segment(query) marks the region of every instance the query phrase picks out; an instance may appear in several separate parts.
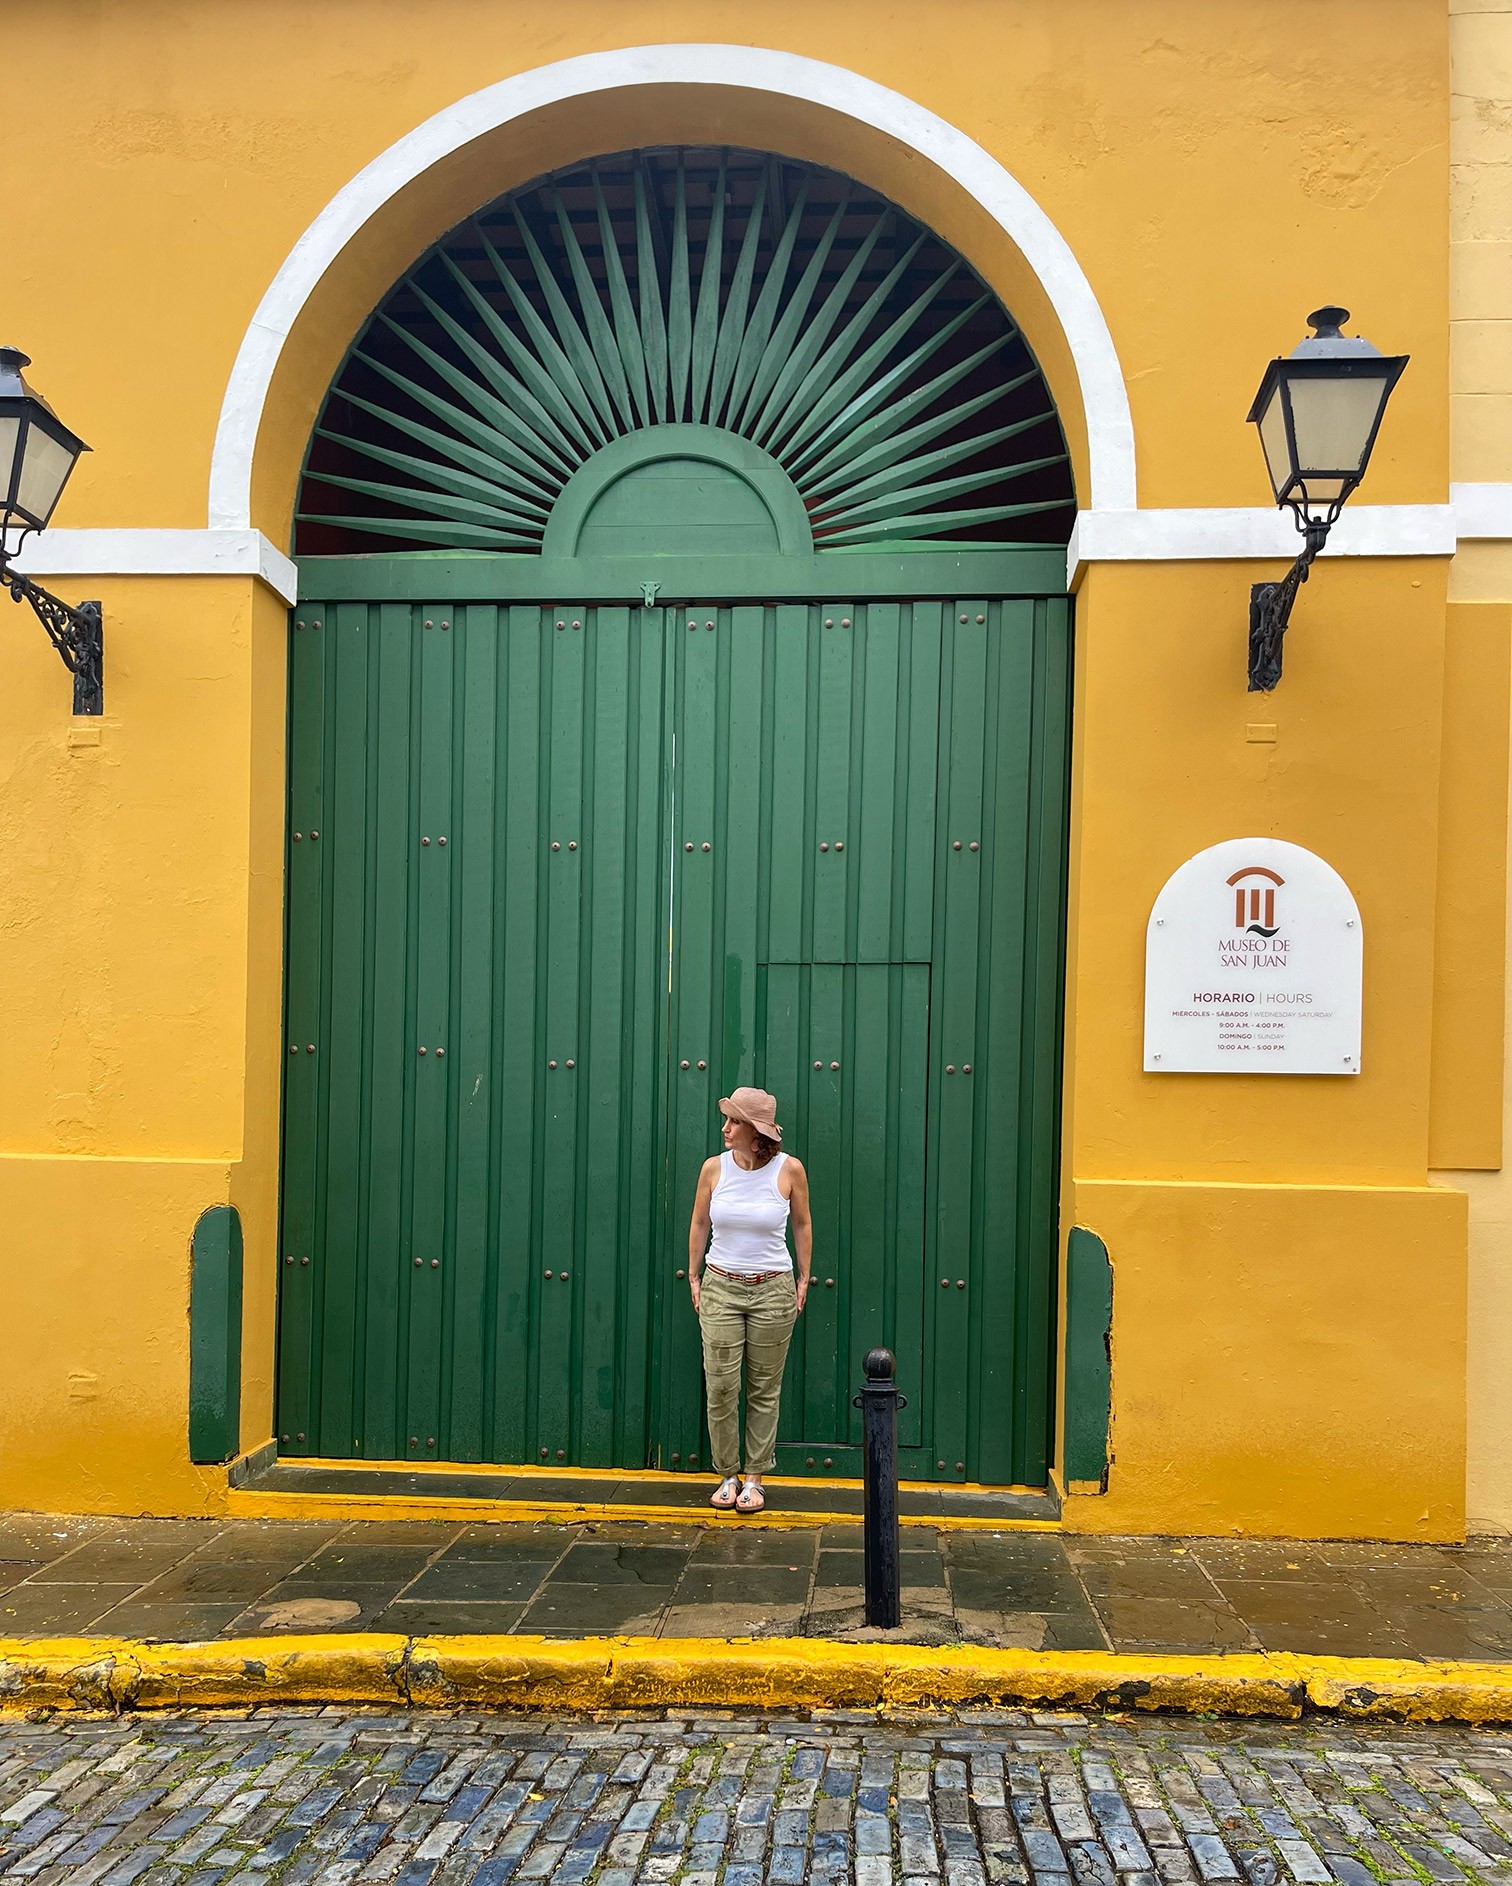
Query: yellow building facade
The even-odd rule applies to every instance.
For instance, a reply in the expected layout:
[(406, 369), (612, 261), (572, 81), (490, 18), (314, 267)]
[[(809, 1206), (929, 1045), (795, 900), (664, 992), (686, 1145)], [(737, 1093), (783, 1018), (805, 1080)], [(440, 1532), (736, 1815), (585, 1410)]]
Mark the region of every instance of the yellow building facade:
[[(222, 1513), (243, 1470), (190, 1447), (191, 1274), (203, 1214), (234, 1207), (242, 1243), (236, 1460), (254, 1465), (294, 1446), (274, 1416), (303, 1248), (279, 1231), (303, 1047), (284, 1020), (298, 782), (290, 789), (291, 651), (322, 581), (294, 534), (310, 437), (355, 338), (416, 261), (484, 207), (591, 160), (654, 150), (758, 152), (854, 181), (962, 259), (1025, 337), (1063, 427), (1076, 506), (1059, 581), (1073, 621), (1057, 1133), (1033, 1155), (1060, 1227), (1045, 1255), (1044, 1473), (1074, 1530), (1456, 1540), (1469, 1522), (1512, 1526), (1512, 1214), (1501, 1174), (1512, 535), (1511, 10), (1459, 0), (1294, 0), (1233, 11), (1153, 0), (873, 9), (851, 3), (578, 5), (563, 12), (440, 0), (419, 17), (395, 0), (156, 9), (62, 3), (14, 24), (11, 138), (35, 184), (12, 200), (2, 338), (27, 348), (33, 381), (93, 447), (22, 566), (67, 597), (99, 597), (105, 618), (105, 714), (71, 720), (64, 675), (26, 610), (11, 611), (0, 694), (0, 1234), (9, 1322), (0, 1506), (51, 1511)], [(1281, 838), (1325, 858), (1353, 892), (1365, 931), (1361, 1072), (1345, 1077), (1147, 1072), (1142, 1055), (1146, 925), (1157, 892), (1186, 859), (1235, 838)], [(1409, 355), (1366, 478), (1299, 599), (1277, 692), (1245, 692), (1249, 586), (1279, 576), (1295, 547), (1244, 416), (1262, 368), (1332, 299), (1387, 353)], [(1112, 1297), (1102, 1476), (1068, 1467), (1067, 1436), (1085, 1424), (1066, 1247), (1079, 1230), (1105, 1249)], [(974, 1421), (1021, 1390), (984, 1364)], [(949, 1115), (928, 1170), (950, 1157)]]
[[(1481, 510), (1479, 520), (1466, 519), (1450, 578), (1450, 601), (1471, 606), (1488, 629), (1489, 652), (1505, 640), (1498, 611), (1512, 599), (1512, 562), (1503, 533), (1509, 468), (1507, 415), (1512, 358), (1505, 270), (1508, 262), (1508, 103), (1512, 98), (1512, 10), (1487, 4), (1451, 10), (1451, 469), (1462, 511)], [(1479, 1170), (1444, 1172), (1440, 1178), (1467, 1191), (1470, 1207), (1467, 1525), (1474, 1531), (1504, 1531), (1512, 1526), (1512, 1237), (1500, 1140), (1488, 1117)], [(1494, 823), (1497, 770), (1488, 762), (1474, 819)], [(1500, 754), (1493, 735), (1488, 761)]]

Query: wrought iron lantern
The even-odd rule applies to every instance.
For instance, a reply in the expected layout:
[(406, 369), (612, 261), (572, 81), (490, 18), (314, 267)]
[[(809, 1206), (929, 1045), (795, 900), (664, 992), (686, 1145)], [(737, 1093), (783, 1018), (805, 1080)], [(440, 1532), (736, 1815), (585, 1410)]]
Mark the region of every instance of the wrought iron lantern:
[(15, 601), (28, 600), (74, 680), (74, 714), (99, 716), (103, 711), (102, 611), (97, 601), (70, 606), (13, 568), (12, 560), (29, 534), (47, 527), (76, 462), (88, 446), (54, 414), (47, 402), (28, 385), (21, 371), (30, 364), (28, 356), (13, 347), (0, 347), (0, 583)]
[(1408, 356), (1385, 356), (1365, 338), (1340, 333), (1350, 311), (1330, 304), (1306, 317), (1314, 332), (1285, 357), (1270, 361), (1247, 418), (1257, 427), (1277, 505), (1290, 508), (1305, 546), (1280, 582), (1255, 584), (1250, 594), (1249, 691), (1272, 691), (1282, 672), (1282, 641), (1296, 595), (1348, 498), (1364, 476), (1391, 391), (1408, 363)]

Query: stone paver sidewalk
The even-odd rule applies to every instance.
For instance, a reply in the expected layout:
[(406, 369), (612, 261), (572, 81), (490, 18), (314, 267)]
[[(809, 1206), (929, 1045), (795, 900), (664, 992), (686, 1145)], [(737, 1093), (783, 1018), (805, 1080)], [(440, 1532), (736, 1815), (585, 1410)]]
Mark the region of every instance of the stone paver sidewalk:
[(573, 1886), (851, 1886), (1147, 1886), (1236, 1881), (1255, 1886), (1512, 1880), (1512, 1735), (1458, 1730), (1346, 1729), (1332, 1723), (1256, 1724), (990, 1712), (883, 1720), (834, 1714), (813, 1721), (678, 1715), (555, 1720), (333, 1710), (0, 1722), (0, 1875), (47, 1886), (205, 1886), (278, 1881), (283, 1886), (502, 1886), (513, 1879)]
[[(779, 1528), (733, 1518), (686, 1526), (615, 1522), (570, 1524), (132, 1520), (0, 1517), (0, 1636), (95, 1633), (188, 1641), (249, 1632), (363, 1630), (409, 1633), (656, 1634), (671, 1636), (864, 1636), (860, 1527)], [(1265, 1650), (1422, 1658), (1512, 1659), (1512, 1540), (1458, 1547), (1095, 1538), (1043, 1533), (918, 1529), (903, 1531), (904, 1641), (969, 1642), (1031, 1648), (1148, 1651)]]

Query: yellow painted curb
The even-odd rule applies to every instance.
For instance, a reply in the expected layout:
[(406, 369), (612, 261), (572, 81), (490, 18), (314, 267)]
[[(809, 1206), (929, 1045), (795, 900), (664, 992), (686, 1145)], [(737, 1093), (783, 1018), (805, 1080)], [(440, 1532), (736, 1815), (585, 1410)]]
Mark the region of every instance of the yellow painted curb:
[(1354, 1719), (1487, 1724), (1512, 1721), (1512, 1664), (1439, 1663), (1301, 1656), (1279, 1653), (1171, 1656), (843, 1643), (808, 1639), (739, 1640), (610, 1638), (570, 1641), (515, 1636), (421, 1637), (330, 1634), (306, 1637), (262, 1637), (179, 1645), (102, 1638), (0, 1639), (0, 1712), (105, 1711), (167, 1707), (345, 1704), (581, 1711), (627, 1708), (745, 1707), (762, 1711), (838, 1707), (908, 1710), (950, 1706), (1103, 1707), (1294, 1718), (1316, 1710)]
[[(756, 1524), (766, 1528), (790, 1529), (862, 1524), (857, 1513), (786, 1511), (768, 1506), (757, 1520), (731, 1517), (703, 1507), (666, 1506), (584, 1500), (547, 1502), (447, 1496), (282, 1492), (235, 1488), (228, 1490), (225, 1512), (231, 1518), (374, 1520), (421, 1520), (516, 1523), (640, 1522), (658, 1524), (742, 1526)], [(1062, 1531), (1062, 1521), (1004, 1517), (922, 1515), (901, 1517), (900, 1526), (941, 1531), (970, 1531), (1056, 1533)]]

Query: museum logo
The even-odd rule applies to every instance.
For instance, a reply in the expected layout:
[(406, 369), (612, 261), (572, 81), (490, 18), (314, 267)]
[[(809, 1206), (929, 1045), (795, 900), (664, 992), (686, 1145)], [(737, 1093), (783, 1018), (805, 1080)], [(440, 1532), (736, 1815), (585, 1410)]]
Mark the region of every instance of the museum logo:
[(1275, 937), (1280, 927), (1276, 920), (1276, 892), (1285, 882), (1279, 875), (1265, 867), (1258, 866), (1241, 869), (1226, 880), (1234, 892), (1234, 924), (1241, 932), (1266, 938)]

